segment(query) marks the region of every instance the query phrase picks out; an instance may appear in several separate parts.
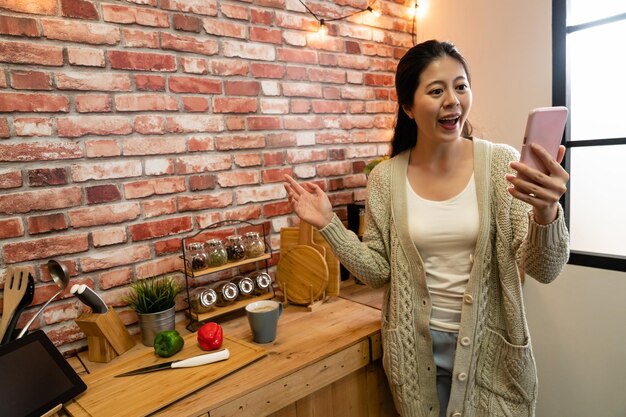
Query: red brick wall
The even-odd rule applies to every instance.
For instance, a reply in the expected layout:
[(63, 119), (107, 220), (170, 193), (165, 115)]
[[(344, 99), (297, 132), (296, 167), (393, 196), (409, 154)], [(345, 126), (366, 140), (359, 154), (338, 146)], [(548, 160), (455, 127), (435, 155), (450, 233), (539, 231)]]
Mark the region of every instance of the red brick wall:
[[(363, 164), (387, 151), (395, 111), (393, 73), (397, 60), (410, 44), (410, 26), (403, 0), (378, 2), (384, 14), (378, 19), (366, 12), (344, 21), (328, 23), (330, 36), (318, 40), (316, 22), (297, 0), (130, 0), (126, 1), (52, 0), (2, 0), (0, 4), (0, 228), (2, 272), (8, 266), (28, 265), (37, 281), (34, 305), (40, 305), (57, 290), (44, 265), (51, 257), (69, 265), (72, 283), (88, 283), (117, 309), (127, 325), (136, 322), (136, 316), (121, 301), (130, 279), (179, 269), (180, 239), (216, 221), (234, 218), (266, 223), (272, 235), (272, 245), (278, 250), (278, 231), (292, 222), (281, 180), (284, 172), (323, 185), (340, 214), (345, 216), (345, 204), (364, 199)], [(66, 350), (86, 344), (83, 335), (74, 322), (83, 308), (67, 291), (62, 299), (51, 304), (35, 324)], [(367, 0), (307, 1), (309, 8), (322, 15), (339, 16), (367, 6)], [(20, 326), (36, 312), (34, 306), (23, 315)]]

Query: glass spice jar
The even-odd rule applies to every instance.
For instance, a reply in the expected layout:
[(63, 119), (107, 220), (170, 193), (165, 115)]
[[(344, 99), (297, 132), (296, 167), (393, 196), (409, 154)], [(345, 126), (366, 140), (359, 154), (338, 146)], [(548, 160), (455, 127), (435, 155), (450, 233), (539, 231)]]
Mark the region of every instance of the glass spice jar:
[(234, 277), (231, 281), (232, 283), (236, 284), (239, 290), (239, 295), (244, 297), (251, 295), (254, 291), (255, 286), (254, 281), (250, 278), (242, 275)]
[(225, 306), (235, 301), (239, 294), (239, 290), (236, 284), (229, 281), (218, 281), (211, 286), (217, 294), (216, 306)]
[(207, 312), (211, 310), (215, 307), (217, 300), (217, 294), (215, 290), (211, 288), (203, 287), (199, 287), (192, 290), (190, 294), (190, 304), (193, 310), (197, 313), (203, 313)]
[(226, 241), (227, 239), (226, 248), (227, 252), (229, 261), (238, 261), (244, 259), (246, 255), (245, 252), (245, 247), (241, 235), (231, 235), (226, 237)]
[(187, 256), (190, 261), (192, 271), (202, 270), (208, 266), (208, 260), (207, 256), (206, 247), (203, 242), (194, 242), (187, 245)]
[(245, 243), (246, 257), (251, 258), (259, 257), (265, 253), (265, 244), (260, 237), (258, 232), (251, 231), (245, 234)]
[(209, 267), (215, 267), (223, 265), (227, 263), (228, 259), (228, 254), (225, 247), (220, 239), (215, 238), (209, 240), (206, 242), (207, 248), (208, 258), (207, 262)]
[(270, 275), (264, 272), (259, 272), (253, 279), (255, 284), (255, 288), (252, 295), (260, 295), (268, 293), (271, 289), (272, 280)]

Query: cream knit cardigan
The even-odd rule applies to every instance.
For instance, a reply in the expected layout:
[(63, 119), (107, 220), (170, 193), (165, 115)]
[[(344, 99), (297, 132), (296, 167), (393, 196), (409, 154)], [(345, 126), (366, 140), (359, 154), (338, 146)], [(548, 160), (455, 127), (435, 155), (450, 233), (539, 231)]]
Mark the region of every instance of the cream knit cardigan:
[[(474, 169), (480, 224), (471, 273), (464, 297), (447, 417), (534, 417), (537, 392), (536, 370), (524, 310), (520, 274), (524, 271), (542, 283), (549, 283), (559, 275), (569, 256), (568, 234), (560, 207), (558, 219), (546, 226), (534, 223), (530, 206), (510, 196), (504, 174), (511, 171), (507, 163), (520, 157), (514, 148), (473, 138)], [(426, 283), (423, 262), (408, 233), (406, 194), (406, 174), (409, 150), (376, 166), (368, 181), (366, 208), (366, 226), (362, 242), (345, 228), (337, 216), (321, 231), (342, 263), (357, 277), (374, 288), (386, 286), (382, 310), (383, 363), (398, 412), (404, 417), (435, 417), (440, 414), (436, 386), (436, 367), (434, 363), (429, 325), (431, 302)]]

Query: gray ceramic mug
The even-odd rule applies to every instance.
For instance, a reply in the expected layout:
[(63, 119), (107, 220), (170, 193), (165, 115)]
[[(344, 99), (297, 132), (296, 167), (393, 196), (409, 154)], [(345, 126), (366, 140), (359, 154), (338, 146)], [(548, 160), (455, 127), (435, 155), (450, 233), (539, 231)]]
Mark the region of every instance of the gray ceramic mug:
[(246, 311), (249, 323), (251, 328), (254, 341), (258, 343), (268, 343), (274, 341), (276, 337), (277, 326), (278, 318), (282, 315), (283, 305), (279, 302), (268, 300), (249, 303), (246, 307)]

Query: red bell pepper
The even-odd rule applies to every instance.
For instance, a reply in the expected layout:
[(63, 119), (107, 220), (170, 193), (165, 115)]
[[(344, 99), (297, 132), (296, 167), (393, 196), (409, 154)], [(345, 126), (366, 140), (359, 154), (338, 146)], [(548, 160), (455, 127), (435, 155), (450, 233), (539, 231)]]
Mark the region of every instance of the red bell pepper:
[(200, 327), (197, 333), (197, 339), (199, 344), (202, 349), (208, 351), (217, 349), (221, 347), (223, 339), (223, 332), (222, 327), (218, 324), (214, 322), (209, 322)]

